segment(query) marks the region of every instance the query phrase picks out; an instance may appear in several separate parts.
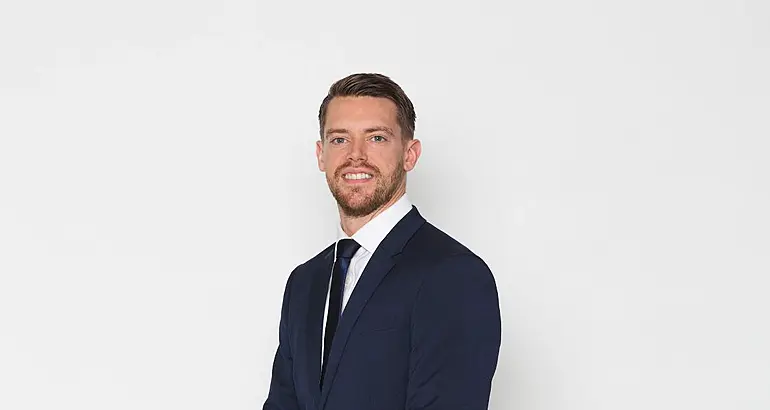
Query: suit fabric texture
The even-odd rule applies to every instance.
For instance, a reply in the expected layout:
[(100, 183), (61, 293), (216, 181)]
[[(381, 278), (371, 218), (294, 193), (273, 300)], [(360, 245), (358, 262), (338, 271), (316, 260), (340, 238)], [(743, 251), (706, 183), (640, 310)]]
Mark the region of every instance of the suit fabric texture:
[(279, 344), (274, 358), (270, 388), (262, 410), (487, 410), (493, 376), (496, 370), (501, 339), (501, 324), (498, 295), (494, 276), (484, 261), (464, 246), (425, 220), (413, 205), (411, 210), (396, 224), (373, 254), (351, 296), (338, 324), (321, 388), (321, 343), (324, 312), (334, 254), (334, 244), (291, 272), (285, 287), (279, 329)]

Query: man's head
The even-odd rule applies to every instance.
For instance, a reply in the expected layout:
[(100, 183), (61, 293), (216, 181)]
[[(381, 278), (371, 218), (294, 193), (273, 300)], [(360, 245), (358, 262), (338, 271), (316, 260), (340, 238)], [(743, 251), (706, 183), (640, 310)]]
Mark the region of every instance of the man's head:
[(349, 217), (360, 217), (372, 214), (388, 207), (406, 191), (406, 173), (414, 168), (421, 151), (420, 141), (414, 139), (415, 121), (416, 117), (413, 105), (400, 86), (384, 75), (378, 74), (353, 74), (334, 83), (322, 103), (319, 112), (320, 137), (316, 151), (319, 169), (325, 173), (329, 187), (343, 214)]

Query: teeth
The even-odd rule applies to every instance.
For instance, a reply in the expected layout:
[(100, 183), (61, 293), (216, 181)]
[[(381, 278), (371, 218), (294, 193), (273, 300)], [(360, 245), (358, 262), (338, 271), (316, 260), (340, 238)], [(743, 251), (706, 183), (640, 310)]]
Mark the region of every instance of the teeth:
[(373, 177), (369, 174), (363, 173), (359, 173), (355, 174), (345, 174), (344, 177), (346, 179), (353, 180), (368, 179)]

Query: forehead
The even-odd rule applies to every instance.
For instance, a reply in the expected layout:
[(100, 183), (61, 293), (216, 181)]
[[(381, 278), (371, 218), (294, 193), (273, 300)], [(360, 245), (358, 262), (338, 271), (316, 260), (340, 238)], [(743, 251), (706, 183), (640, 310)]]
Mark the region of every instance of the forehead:
[(331, 100), (327, 108), (325, 129), (341, 127), (348, 128), (361, 128), (382, 125), (397, 129), (397, 106), (390, 100), (385, 98), (362, 96), (364, 97), (336, 97)]

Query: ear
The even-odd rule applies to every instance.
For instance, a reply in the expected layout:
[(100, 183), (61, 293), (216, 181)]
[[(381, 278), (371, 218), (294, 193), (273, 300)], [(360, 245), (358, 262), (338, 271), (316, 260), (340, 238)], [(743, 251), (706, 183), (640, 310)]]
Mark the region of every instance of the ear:
[(323, 141), (319, 140), (317, 141), (316, 142), (316, 155), (319, 169), (321, 172), (325, 172), (325, 163), (323, 157)]
[(407, 142), (406, 147), (404, 153), (404, 169), (408, 172), (414, 169), (421, 154), (421, 141), (417, 139), (412, 139)]

